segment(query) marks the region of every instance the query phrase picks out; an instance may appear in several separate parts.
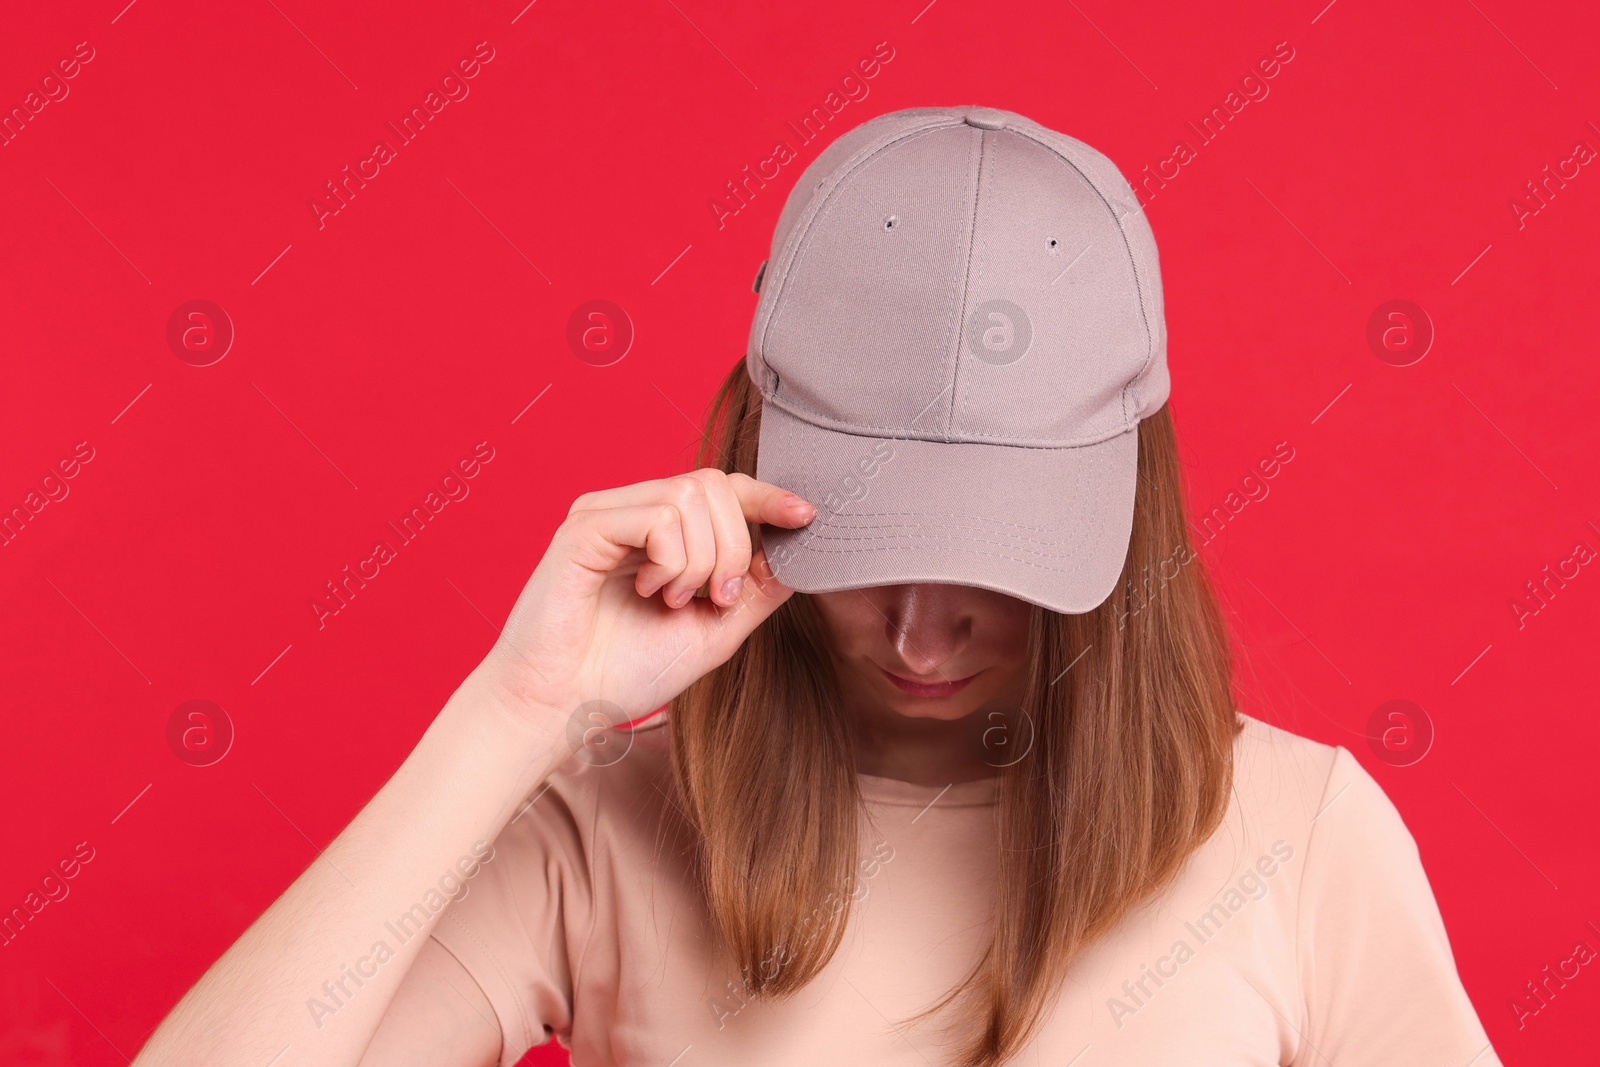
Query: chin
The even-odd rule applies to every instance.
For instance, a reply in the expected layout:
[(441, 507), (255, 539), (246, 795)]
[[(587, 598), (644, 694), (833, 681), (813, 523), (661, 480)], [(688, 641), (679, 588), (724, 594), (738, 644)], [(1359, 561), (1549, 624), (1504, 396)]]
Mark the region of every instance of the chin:
[(984, 703), (983, 695), (965, 691), (943, 698), (925, 698), (912, 696), (890, 686), (891, 692), (887, 699), (888, 706), (897, 713), (905, 717), (953, 721), (968, 717)]

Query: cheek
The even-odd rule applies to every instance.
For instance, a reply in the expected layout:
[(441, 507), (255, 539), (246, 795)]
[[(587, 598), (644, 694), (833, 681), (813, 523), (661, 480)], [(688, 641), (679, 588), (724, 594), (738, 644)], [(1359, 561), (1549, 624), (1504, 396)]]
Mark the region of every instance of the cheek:
[(1012, 611), (991, 619), (987, 631), (990, 635), (989, 646), (1000, 661), (1012, 663), (1021, 663), (1026, 659), (1030, 617), (1028, 613), (1020, 613)]
[(852, 592), (811, 594), (820, 619), (837, 646), (843, 649), (859, 649), (869, 646), (875, 634), (880, 633), (882, 619), (860, 595)]

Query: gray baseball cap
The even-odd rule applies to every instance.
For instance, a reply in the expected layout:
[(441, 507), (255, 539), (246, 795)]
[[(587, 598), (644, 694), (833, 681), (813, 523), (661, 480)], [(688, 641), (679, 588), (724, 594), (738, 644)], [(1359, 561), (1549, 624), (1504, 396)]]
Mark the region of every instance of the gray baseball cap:
[(1009, 111), (978, 107), (924, 107), (880, 115), (839, 135), (801, 174), (780, 215), (755, 287), (759, 295), (745, 361), (763, 399), (757, 477), (801, 494), (818, 508), (813, 522), (795, 531), (764, 525), (761, 537), (778, 580), (804, 593), (918, 582), (947, 582), (993, 589), (1063, 613), (1087, 613), (1110, 596), (1125, 563), (1131, 531), (1137, 469), (1137, 423), (1166, 402), (1169, 391), (1162, 292), (1155, 238), (1128, 182), (1108, 158), (1084, 143)]

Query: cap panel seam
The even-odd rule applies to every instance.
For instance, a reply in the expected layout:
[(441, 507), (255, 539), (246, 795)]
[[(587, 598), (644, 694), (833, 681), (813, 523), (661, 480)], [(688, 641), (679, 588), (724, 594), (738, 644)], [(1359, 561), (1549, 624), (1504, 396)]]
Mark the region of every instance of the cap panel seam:
[[(961, 328), (960, 317), (961, 299), (946, 299), (943, 315), (942, 335), (947, 339), (944, 350), (947, 354), (953, 351), (959, 352)], [(961, 204), (947, 204), (939, 217), (940, 229), (954, 216), (961, 212)], [(912, 421), (913, 425), (934, 408), (945, 390), (941, 390)], [(963, 252), (958, 242), (955, 257), (955, 268), (958, 273), (963, 267)], [(940, 285), (948, 291), (953, 285), (953, 277), (945, 276), (940, 279)], [(929, 431), (941, 433), (941, 439), (948, 439), (951, 428), (948, 418), (942, 431)], [(969, 138), (966, 148), (970, 174), (973, 147)], [(946, 387), (953, 391), (955, 370), (948, 372), (952, 384)], [(939, 379), (946, 378), (945, 368), (941, 365)], [(964, 124), (957, 123), (956, 128)]]
[(1014, 127), (1018, 133), (1028, 137), (1065, 162), (1095, 193), (1110, 214), (1121, 238), (1134, 276), (1135, 288), (1139, 300), (1141, 324), (1146, 328), (1147, 354), (1139, 369), (1121, 391), (1119, 398), (1123, 406), (1125, 428), (1132, 428), (1128, 407), (1128, 390), (1134, 380), (1141, 378), (1148, 369), (1155, 355), (1155, 338), (1145, 297), (1138, 260), (1134, 254), (1122, 220), (1099, 185), (1063, 151), (1030, 128)]
[(976, 163), (971, 162), (973, 155), (969, 142), (969, 184), (973, 191), (965, 241), (964, 266), (961, 291), (950, 310), (954, 320), (951, 324), (952, 342), (949, 350), (952, 365), (949, 378), (951, 394), (945, 426), (945, 440), (949, 442), (956, 423), (956, 395), (961, 366), (961, 355), (964, 341), (967, 298), (973, 286), (972, 275), (979, 200), (982, 192), (983, 166), (988, 133), (978, 129)]
[[(974, 200), (971, 250), (969, 254), (969, 292), (983, 293), (984, 263), (977, 240), (977, 229), (986, 185), (992, 183), (992, 175), (995, 165), (990, 156), (999, 152), (1001, 143), (997, 136), (998, 131), (980, 130), (980, 154), (977, 185)], [(956, 371), (952, 381), (952, 412), (951, 431), (956, 425), (967, 426), (966, 416), (971, 389), (960, 390), (961, 398), (959, 417), (955, 411), (955, 396), (963, 367), (972, 365), (966, 358), (966, 314), (957, 325)], [(967, 301), (964, 294), (961, 308), (965, 313)]]

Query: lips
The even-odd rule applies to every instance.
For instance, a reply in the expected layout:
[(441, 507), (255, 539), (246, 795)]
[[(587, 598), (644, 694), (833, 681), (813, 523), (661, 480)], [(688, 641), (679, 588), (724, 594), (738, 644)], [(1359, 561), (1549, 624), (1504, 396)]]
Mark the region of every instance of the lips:
[(949, 696), (966, 687), (977, 675), (958, 679), (933, 683), (924, 683), (904, 678), (880, 667), (884, 675), (902, 691), (915, 696), (927, 698), (936, 698)]

